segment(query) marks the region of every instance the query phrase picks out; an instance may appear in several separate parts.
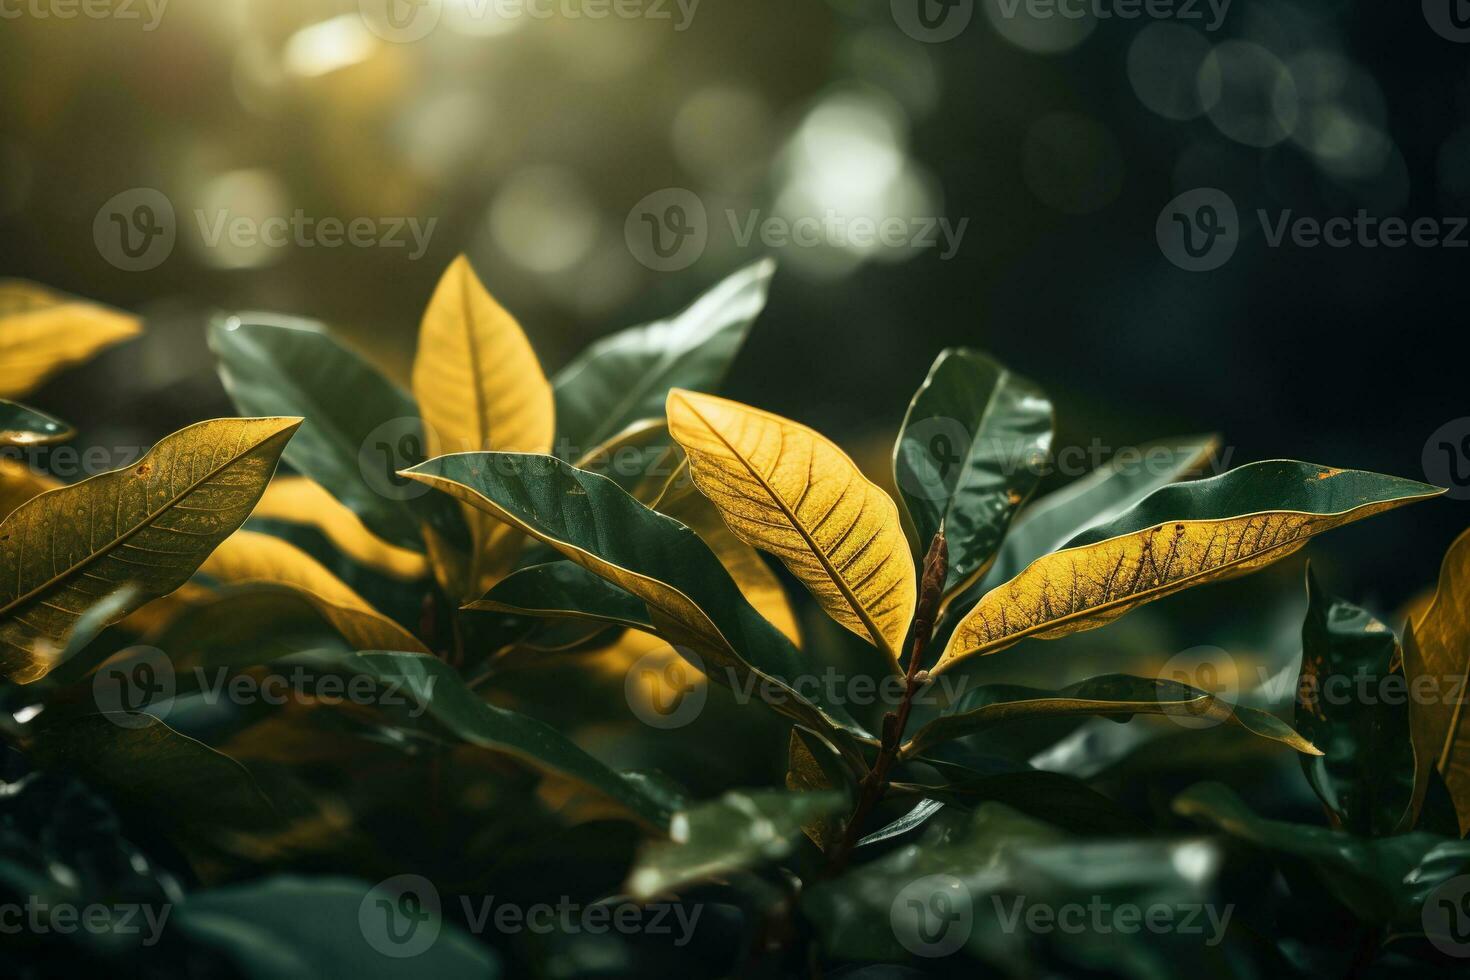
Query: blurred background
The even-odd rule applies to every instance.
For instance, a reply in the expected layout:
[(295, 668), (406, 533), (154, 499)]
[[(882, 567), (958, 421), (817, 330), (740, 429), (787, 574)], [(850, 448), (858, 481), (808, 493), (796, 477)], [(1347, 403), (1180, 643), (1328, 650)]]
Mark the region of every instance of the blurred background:
[[(1470, 251), (1447, 248), (1268, 247), (1253, 213), (1453, 218), (1470, 212), (1470, 48), (1444, 3), (1254, 0), (1176, 3), (1171, 18), (1098, 17), (1130, 4), (1066, 2), (1075, 17), (1027, 0), (637, 0), (90, 0), (0, 0), (0, 271), (145, 314), (150, 332), (28, 399), (75, 422), (88, 442), (143, 444), (191, 420), (229, 412), (202, 337), (211, 309), (265, 309), (325, 319), (401, 380), (406, 377), (420, 313), (440, 272), (462, 250), (528, 331), (549, 374), (597, 335), (674, 312), (723, 275), (769, 252), (781, 262), (770, 305), (731, 375), (726, 393), (802, 420), (840, 440), (878, 477), (908, 398), (943, 345), (979, 346), (1044, 385), (1059, 408), (1058, 447), (1117, 447), (1188, 432), (1220, 431), (1234, 465), (1279, 455), (1424, 479), (1426, 444), (1441, 426), (1468, 415), (1462, 294)], [(1449, 501), (1398, 511), (1312, 544), (1336, 592), (1391, 609), (1433, 581), (1443, 551), (1470, 516), (1466, 503)], [(1169, 200), (1201, 186), (1224, 189), (1240, 211), (1240, 245), (1227, 263), (1209, 272), (1184, 272), (1161, 251), (1155, 225)], [(223, 220), (299, 216), (303, 233), (279, 246), (221, 232)], [(797, 244), (760, 234), (768, 222), (837, 215), (849, 228)], [(849, 231), (855, 218), (899, 218), (906, 234), (879, 240)], [(696, 231), (670, 260), (649, 251), (649, 231)], [(119, 253), (118, 229), (161, 233), (140, 258)], [(330, 245), (322, 222), (361, 220), (360, 242)]]

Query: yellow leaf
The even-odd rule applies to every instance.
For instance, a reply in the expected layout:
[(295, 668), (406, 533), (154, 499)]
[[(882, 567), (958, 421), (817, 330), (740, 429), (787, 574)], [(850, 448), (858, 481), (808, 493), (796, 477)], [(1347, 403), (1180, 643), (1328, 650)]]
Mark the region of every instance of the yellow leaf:
[(164, 438), (138, 464), (43, 493), (19, 505), (0, 525), (0, 673), (24, 684), (44, 677), (54, 665), (43, 652), (62, 648), (77, 619), (100, 599), (126, 584), (134, 584), (134, 600), (111, 621), (183, 585), (213, 549), (245, 520), (268, 483), (286, 443), (302, 421), (294, 418), (224, 419), (198, 423)]
[(405, 629), (381, 613), (312, 557), (284, 540), (254, 531), (237, 531), (222, 543), (201, 566), (200, 572), (221, 582), (238, 585), (260, 583), (284, 585), (302, 594), (356, 650), (396, 650), (423, 653), (430, 652)]
[(734, 535), (709, 500), (691, 488), (667, 495), (656, 509), (690, 527), (710, 548), (746, 598), (759, 613), (796, 645), (800, 646), (800, 633), (795, 614), (780, 582), (755, 549)]
[(1293, 461), (1277, 460), (1250, 464), (1209, 480), (1175, 485), (1156, 492), (1127, 513), (1076, 538), (1069, 547), (1037, 559), (1009, 581), (988, 592), (957, 625), (934, 671), (943, 671), (966, 657), (997, 652), (1027, 637), (1049, 639), (1105, 625), (1142, 604), (1200, 585), (1246, 574), (1292, 554), (1315, 535), (1389, 509), (1442, 493), (1436, 487), (1359, 471), (1339, 470)]
[(311, 526), (320, 531), (339, 551), (352, 560), (394, 578), (409, 581), (424, 577), (429, 569), (423, 556), (385, 541), (373, 534), (354, 513), (313, 480), (300, 476), (279, 476), (270, 483), (251, 517)]
[(21, 504), (43, 492), (60, 487), (61, 483), (50, 476), (38, 473), (21, 461), (7, 458), (0, 458), (0, 518), (7, 516)]
[(65, 296), (28, 282), (0, 280), (0, 397), (11, 398), (25, 394), (59, 371), (88, 359), (103, 349), (135, 336), (142, 330), (137, 318), (102, 306)]
[[(555, 429), (553, 391), (521, 326), (488, 292), (464, 255), (450, 264), (435, 290), (423, 317), (411, 383), (425, 425), (428, 457), (459, 452), (488, 451), (547, 453), (551, 448)], [(467, 505), (463, 507), (474, 547), (466, 589), (478, 598), (508, 566), (509, 529), (484, 512)]]
[(892, 499), (868, 480), (836, 445), (807, 427), (733, 401), (676, 389), (670, 393), (666, 408), (670, 432), (686, 452), (696, 486), (714, 503), (737, 538), (775, 555), (806, 585), (829, 615), (888, 654), (896, 662), (916, 606), (915, 566)]
[(1470, 670), (1470, 530), (1452, 544), (1443, 562), (1433, 602), (1412, 624), (1403, 648), (1405, 673), (1412, 696), (1409, 700), (1410, 729), (1416, 761), (1413, 810), (1416, 814), (1422, 803), (1430, 768), (1439, 770), (1453, 802), (1462, 834), (1470, 832), (1470, 711), (1467, 706), (1466, 680)]

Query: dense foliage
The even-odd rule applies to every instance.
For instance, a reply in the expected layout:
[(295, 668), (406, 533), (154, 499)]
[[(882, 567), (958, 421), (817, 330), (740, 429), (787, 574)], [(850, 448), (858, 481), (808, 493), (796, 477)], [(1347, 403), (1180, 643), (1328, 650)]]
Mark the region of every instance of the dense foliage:
[[(1053, 409), (1041, 387), (968, 348), (943, 351), (914, 397), (893, 450), (892, 494), (818, 431), (714, 393), (765, 303), (771, 263), (743, 268), (671, 318), (611, 334), (548, 380), (526, 335), (461, 257), (446, 272), (423, 318), (409, 394), (313, 321), (249, 312), (221, 314), (207, 327), (222, 379), (241, 416), (188, 425), (126, 465), (65, 486), (28, 465), (25, 451), (74, 436), (66, 423), (6, 400), (0, 496), (0, 722), (7, 746), (0, 793), (0, 889), (24, 929), (4, 931), (9, 973), (46, 977), (85, 962), (157, 976), (894, 976), (958, 974), (1180, 976), (1450, 973), (1470, 947), (1470, 722), (1462, 689), (1470, 654), (1470, 534), (1445, 556), (1437, 591), (1395, 618), (1338, 599), (1308, 570), (1308, 605), (1284, 670), (1255, 684), (1175, 659), (1162, 666), (1099, 644), (1049, 674), (1049, 652), (1156, 600), (1273, 566), (1322, 533), (1441, 493), (1413, 480), (1278, 459), (1197, 478), (1217, 448), (1213, 437), (1178, 438), (1128, 453), (1038, 498), (1053, 442)], [(142, 329), (134, 318), (23, 283), (0, 284), (0, 394), (11, 397)], [(990, 670), (1021, 657), (1056, 684), (1015, 684)]]

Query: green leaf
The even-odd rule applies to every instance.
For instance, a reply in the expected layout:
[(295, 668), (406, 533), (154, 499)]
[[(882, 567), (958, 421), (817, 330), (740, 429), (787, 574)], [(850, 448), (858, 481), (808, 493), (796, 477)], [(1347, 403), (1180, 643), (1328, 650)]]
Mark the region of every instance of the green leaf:
[(924, 786), (899, 782), (893, 784), (894, 794), (908, 793), (972, 809), (986, 802), (1001, 803), (1029, 816), (1070, 832), (1085, 835), (1140, 833), (1142, 828), (1138, 821), (1113, 801), (1078, 779), (1061, 773), (1038, 770), (983, 774), (956, 780), (942, 786)]
[(1018, 507), (1033, 493), (1043, 473), (1052, 439), (1053, 409), (1042, 389), (977, 351), (953, 347), (942, 352), (910, 403), (894, 452), (894, 476), (903, 503), (917, 536), (915, 554), (923, 554), (937, 531), (945, 530), (950, 559), (945, 594), (962, 591), (989, 567)]
[(1091, 678), (1055, 691), (1008, 684), (985, 685), (968, 691), (947, 708), (944, 714), (922, 727), (902, 748), (903, 758), (913, 758), (931, 746), (975, 733), (993, 725), (1022, 718), (1079, 714), (1111, 716), (1123, 721), (1140, 714), (1210, 719), (1236, 724), (1261, 736), (1284, 743), (1303, 753), (1320, 754), (1312, 745), (1283, 722), (1268, 713), (1248, 707), (1234, 707), (1208, 693), (1176, 682), (1111, 673)]
[(708, 546), (690, 528), (641, 504), (607, 478), (582, 471), (552, 457), (529, 454), (466, 453), (434, 458), (405, 473), (466, 503), (479, 507), (547, 544), (581, 566), (645, 601), (661, 634), (672, 643), (697, 649), (711, 678), (726, 685), (754, 681), (763, 692), (766, 680), (785, 692), (774, 708), (819, 731), (837, 730), (839, 723), (795, 692), (783, 679), (796, 677), (802, 668), (795, 646), (750, 605)]
[(1061, 550), (1036, 560), (1014, 578), (986, 594), (956, 627), (934, 671), (942, 671), (968, 657), (994, 653), (1028, 637), (1048, 639), (1105, 625), (1139, 606), (1189, 588), (1248, 574), (1296, 552), (1316, 535), (1399, 506), (1437, 496), (1442, 489), (1409, 480), (1360, 471), (1341, 470), (1293, 461), (1277, 460), (1250, 464), (1215, 478), (1160, 488), (1127, 512), (1072, 539)]
[(147, 601), (168, 594), (184, 584), (215, 547), (243, 523), (269, 481), (284, 447), (300, 424), (299, 418), (218, 419), (190, 426), (162, 439), (135, 465), (43, 493), (24, 502), (0, 522), (0, 671), (11, 679), (27, 684), (48, 674), (78, 619), (102, 593), (130, 582), (136, 586), (129, 609), (116, 610), (117, 618)]
[(1392, 630), (1365, 610), (1324, 593), (1309, 566), (1306, 577), (1309, 605), (1302, 629), (1303, 650), (1294, 727), (1325, 752), (1322, 756), (1300, 758), (1305, 777), (1321, 800), (1351, 832), (1367, 836), (1386, 836), (1398, 825), (1413, 793), (1414, 757), (1409, 732), (1407, 697), (1395, 701), (1387, 687), (1389, 677), (1404, 678), (1395, 668), (1400, 659), (1400, 647)]
[(509, 613), (537, 617), (581, 619), (611, 623), (652, 632), (654, 628), (649, 620), (646, 606), (639, 598), (571, 561), (563, 560), (525, 567), (499, 581), (483, 598), (462, 607), (468, 610)]
[[(857, 843), (859, 847), (872, 845), (904, 834), (921, 826), (943, 809), (945, 803), (938, 799), (928, 797), (920, 787), (912, 787), (915, 791), (925, 796), (910, 810), (902, 816), (879, 829), (862, 837)], [(900, 792), (906, 787), (902, 784), (891, 784), (890, 792)]]
[(1428, 894), (1444, 880), (1464, 872), (1470, 861), (1470, 842), (1419, 832), (1372, 840), (1329, 829), (1260, 818), (1229, 788), (1217, 783), (1203, 783), (1190, 788), (1174, 800), (1173, 811), (1268, 851), (1306, 860), (1335, 897), (1360, 917), (1376, 923), (1410, 925), (1418, 932), (1419, 910)]
[(1027, 929), (1027, 915), (1038, 906), (1056, 916), (1063, 906), (1167, 906), (1181, 915), (1206, 903), (1220, 854), (1200, 841), (1074, 841), (1059, 831), (993, 802), (965, 818), (936, 819), (918, 843), (900, 847), (838, 878), (818, 883), (804, 891), (802, 905), (829, 954), (850, 961), (948, 957), (955, 970), (969, 974), (961, 955), (967, 953), (1000, 968), (1006, 975), (1106, 975), (1158, 980), (1231, 975), (1208, 922), (1203, 935), (1174, 931), (1077, 928)]
[(351, 655), (329, 655), (330, 662), (372, 677), (409, 697), (452, 735), (465, 742), (510, 755), (536, 768), (576, 780), (603, 794), (652, 826), (663, 828), (669, 822), (663, 795), (650, 792), (640, 781), (627, 779), (583, 751), (559, 732), (537, 719), (491, 705), (471, 691), (452, 668), (437, 658), (398, 652), (374, 651)]
[(702, 803), (675, 815), (670, 826), (671, 841), (648, 844), (633, 866), (626, 888), (639, 901), (673, 892), (687, 885), (780, 859), (789, 854), (804, 825), (836, 815), (849, 805), (846, 793), (834, 791), (792, 793), (780, 790), (731, 791), (714, 801)]
[(65, 441), (75, 436), (75, 431), (65, 423), (30, 407), (4, 399), (0, 399), (0, 446), (30, 446), (47, 445)]
[[(423, 458), (425, 449), (418, 409), (413, 400), (354, 352), (339, 343), (314, 321), (261, 313), (244, 313), (216, 318), (210, 325), (209, 345), (219, 359), (221, 380), (236, 405), (246, 414), (284, 414), (304, 416), (308, 421), (284, 456), (289, 465), (318, 482), (355, 513), (374, 534), (401, 547), (422, 551), (425, 546), (409, 501), (413, 491), (396, 476), (397, 469)], [(369, 482), (367, 472), (374, 472), (377, 486)]]
[(775, 262), (765, 258), (732, 274), (674, 317), (621, 331), (593, 344), (554, 377), (559, 454), (580, 457), (636, 421), (663, 416), (667, 392), (674, 387), (704, 392), (714, 392), (765, 304)]
[[(247, 980), (311, 980), (331, 976), (368, 980), (391, 980), (403, 976), (408, 963), (416, 974), (451, 980), (491, 980), (501, 974), (494, 952), (441, 920), (437, 893), (421, 894), (428, 880), (420, 878), (411, 907), (426, 917), (416, 923), (407, 918), (390, 922), (388, 916), (402, 907), (399, 894), (385, 887), (392, 879), (378, 886), (347, 878), (280, 876), (193, 893), (180, 903), (170, 921), (171, 930), (187, 938), (192, 946), (216, 950)], [(426, 938), (430, 941), (420, 953), (415, 950)]]

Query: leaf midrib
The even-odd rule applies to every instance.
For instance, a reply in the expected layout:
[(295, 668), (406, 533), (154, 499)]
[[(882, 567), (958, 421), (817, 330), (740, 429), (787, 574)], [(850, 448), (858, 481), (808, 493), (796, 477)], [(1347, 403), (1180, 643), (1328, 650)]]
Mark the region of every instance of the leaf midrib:
[[(145, 518), (101, 548), (92, 552), (80, 561), (67, 567), (63, 572), (55, 574), (45, 582), (1, 607), (0, 616), (5, 616), (19, 606), (26, 604), (85, 567), (104, 557), (142, 531), (183, 499), (196, 491), (201, 485), (220, 472), (236, 464), (285, 430), (279, 430), (254, 444), (246, 451), (234, 450), (225, 463), (211, 469), (201, 478), (190, 483), (187, 488), (169, 499), (157, 509), (149, 512)], [(39, 495), (22, 505), (42, 506), (36, 502), (49, 495), (70, 488), (62, 487)], [(153, 458), (161, 447), (157, 447), (139, 462), (144, 463)]]
[[(764, 489), (806, 543), (809, 549), (818, 559), (829, 577), (838, 587), (850, 606), (862, 622), (877, 646), (896, 660), (897, 655), (847, 583), (837, 571), (826, 554), (817, 544), (809, 532), (798, 519), (785, 500), (769, 483), (766, 479), (709, 421), (689, 399), (680, 399), (708, 430), (715, 435), (731, 454)], [(858, 477), (866, 483), (866, 479), (859, 472)], [(808, 465), (810, 471), (811, 465), (810, 459)]]

